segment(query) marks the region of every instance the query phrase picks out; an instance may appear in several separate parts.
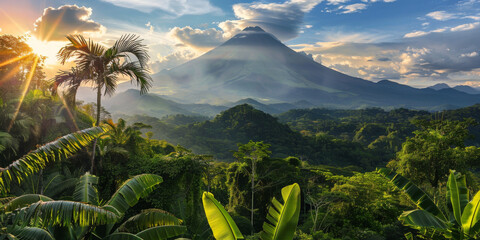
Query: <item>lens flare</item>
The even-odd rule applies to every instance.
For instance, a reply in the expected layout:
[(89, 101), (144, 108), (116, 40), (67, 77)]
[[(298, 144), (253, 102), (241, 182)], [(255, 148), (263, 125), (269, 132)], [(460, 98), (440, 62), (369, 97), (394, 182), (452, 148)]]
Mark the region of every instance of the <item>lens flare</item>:
[(67, 112), (73, 123), (76, 131), (79, 131), (80, 130), (77, 124), (74, 116), (73, 115), (71, 110), (63, 97), (59, 93), (58, 95), (64, 106), (67, 111)]
[(34, 75), (35, 70), (37, 66), (39, 58), (36, 54), (31, 68), (29, 74), (28, 74), (26, 79), (24, 88), (15, 112), (13, 117), (7, 129), (7, 131), (8, 133), (13, 126), (13, 125), (18, 115), (25, 96), (28, 91), (32, 79)]

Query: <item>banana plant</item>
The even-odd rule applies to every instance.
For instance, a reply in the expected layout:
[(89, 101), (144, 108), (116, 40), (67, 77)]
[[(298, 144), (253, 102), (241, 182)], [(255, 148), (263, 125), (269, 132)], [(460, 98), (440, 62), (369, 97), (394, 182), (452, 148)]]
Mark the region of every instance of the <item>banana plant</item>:
[(389, 179), (396, 187), (404, 191), (415, 204), (417, 205), (418, 209), (404, 212), (398, 219), (405, 225), (424, 232), (431, 230), (442, 233), (444, 237), (451, 239), (476, 239), (480, 237), (480, 191), (478, 191), (470, 202), (469, 197), (469, 193), (466, 184), (465, 176), (451, 170), (447, 183), (447, 189), (446, 198), (448, 207), (446, 212), (442, 212), (440, 207), (436, 206), (428, 195), (412, 183), (402, 176), (389, 169), (383, 168), (376, 171)]
[(4, 236), (16, 236), (20, 239), (117, 239), (134, 239), (138, 240), (165, 239), (183, 234), (187, 228), (181, 225), (182, 221), (169, 213), (158, 209), (147, 209), (123, 222), (118, 228), (112, 229), (115, 224), (120, 223), (126, 211), (137, 203), (139, 199), (148, 195), (162, 181), (162, 177), (152, 174), (144, 174), (133, 177), (120, 186), (110, 199), (104, 204), (99, 204), (98, 192), (95, 186), (98, 181), (96, 176), (87, 173), (79, 179), (72, 197), (74, 201), (56, 201), (48, 197), (37, 194), (23, 195), (19, 197), (6, 199), (2, 207), (6, 220), (2, 222), (5, 228)]
[[(300, 188), (298, 184), (294, 183), (281, 189), (283, 204), (274, 198), (272, 200), (272, 206), (270, 206), (267, 216), (267, 221), (263, 225), (263, 230), (260, 235), (262, 240), (292, 240), (297, 226), (300, 212)], [(214, 236), (218, 240), (231, 240), (244, 239), (244, 237), (231, 217), (221, 204), (214, 198), (213, 194), (204, 191), (202, 199), (207, 219)]]
[(45, 168), (47, 164), (73, 155), (82, 148), (87, 146), (91, 143), (93, 139), (97, 138), (103, 134), (106, 129), (102, 127), (93, 127), (66, 135), (52, 142), (46, 144), (32, 151), (4, 168), (0, 168), (0, 194), (4, 195), (10, 192), (10, 186), (12, 182), (20, 183), (37, 172)]

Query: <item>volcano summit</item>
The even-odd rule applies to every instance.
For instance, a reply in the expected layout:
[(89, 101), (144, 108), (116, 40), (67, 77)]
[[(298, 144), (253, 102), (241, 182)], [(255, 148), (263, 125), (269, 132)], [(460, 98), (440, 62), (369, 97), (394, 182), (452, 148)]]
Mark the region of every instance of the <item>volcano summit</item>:
[(153, 91), (167, 87), (174, 92), (172, 97), (187, 102), (206, 103), (224, 101), (234, 101), (245, 98), (266, 99), (272, 102), (290, 102), (307, 101), (319, 106), (342, 107), (359, 107), (366, 106), (389, 107), (401, 107), (431, 109), (455, 108), (474, 104), (480, 102), (480, 95), (469, 94), (452, 89), (420, 89), (400, 84), (387, 80), (383, 80), (377, 83), (346, 75), (326, 67), (310, 58), (304, 54), (296, 52), (285, 45), (274, 36), (259, 27), (248, 27), (221, 45), (199, 57), (174, 68), (155, 74)]

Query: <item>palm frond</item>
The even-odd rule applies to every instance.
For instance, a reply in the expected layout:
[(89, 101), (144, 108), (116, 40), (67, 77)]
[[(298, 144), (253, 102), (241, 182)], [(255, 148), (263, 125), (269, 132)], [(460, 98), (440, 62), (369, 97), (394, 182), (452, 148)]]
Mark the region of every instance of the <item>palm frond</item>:
[(123, 215), (127, 209), (133, 206), (137, 203), (139, 199), (146, 196), (153, 191), (154, 187), (159, 184), (163, 181), (162, 177), (152, 174), (142, 174), (134, 177), (124, 182), (113, 195), (110, 200), (106, 203), (105, 208), (114, 211), (110, 208), (114, 207), (113, 208), (118, 211), (118, 214)]
[(133, 234), (124, 232), (116, 232), (118, 233), (114, 233), (102, 239), (103, 240), (143, 240), (143, 239)]
[(151, 240), (166, 239), (180, 235), (186, 232), (186, 230), (187, 230), (185, 226), (159, 226), (157, 227), (149, 228), (143, 231), (136, 234), (136, 235), (144, 240)]
[(83, 57), (84, 58), (90, 55), (99, 56), (103, 55), (105, 51), (105, 47), (101, 45), (90, 40), (86, 40), (82, 35), (69, 35), (66, 37), (70, 43), (65, 46), (66, 47), (61, 48), (57, 56), (61, 64), (65, 64), (67, 60), (73, 57), (77, 58), (77, 60)]
[(137, 62), (125, 62), (121, 64), (112, 64), (109, 70), (110, 74), (120, 74), (126, 76), (130, 78), (132, 83), (134, 83), (141, 88), (140, 89), (141, 94), (147, 93), (150, 88), (152, 84), (152, 80), (150, 75), (147, 69)]
[(132, 54), (137, 59), (139, 63), (142, 68), (147, 68), (147, 64), (149, 60), (149, 56), (147, 50), (147, 46), (143, 44), (141, 39), (139, 39), (139, 36), (132, 34), (125, 34), (120, 37), (115, 43), (111, 50), (110, 55), (115, 56), (120, 55), (128, 59), (129, 58), (128, 54)]
[(7, 212), (14, 211), (14, 210), (28, 206), (39, 201), (52, 201), (54, 200), (46, 196), (38, 194), (26, 194), (15, 198), (5, 204), (5, 211)]
[(180, 225), (182, 222), (182, 220), (177, 218), (172, 214), (163, 210), (157, 209), (147, 209), (142, 211), (142, 212), (132, 217), (127, 220), (117, 228), (117, 231), (124, 232), (137, 233), (149, 228), (159, 226), (176, 225)]
[(99, 178), (94, 175), (92, 175), (87, 172), (82, 176), (80, 178), (75, 188), (75, 190), (73, 194), (73, 200), (77, 201), (91, 204), (96, 205), (98, 205), (98, 191), (96, 187), (94, 185), (98, 184), (98, 179)]
[(43, 229), (34, 227), (16, 227), (10, 232), (17, 237), (22, 240), (54, 240), (53, 236), (47, 231)]
[(41, 223), (44, 226), (79, 226), (83, 227), (88, 226), (102, 225), (111, 223), (115, 223), (118, 219), (117, 215), (113, 212), (107, 210), (93, 205), (78, 202), (68, 201), (50, 201), (46, 202), (40, 201), (33, 204), (23, 210), (26, 213), (22, 214), (25, 218), (23, 222), (28, 222), (33, 221), (37, 224)]
[(44, 168), (50, 162), (61, 160), (62, 158), (71, 156), (82, 148), (89, 145), (93, 139), (97, 138), (106, 131), (101, 127), (93, 127), (66, 135), (52, 142), (46, 144), (27, 154), (21, 158), (15, 161), (5, 168), (0, 170), (0, 193), (5, 193), (9, 192), (10, 184), (15, 181), (15, 182), (20, 183), (26, 178)]

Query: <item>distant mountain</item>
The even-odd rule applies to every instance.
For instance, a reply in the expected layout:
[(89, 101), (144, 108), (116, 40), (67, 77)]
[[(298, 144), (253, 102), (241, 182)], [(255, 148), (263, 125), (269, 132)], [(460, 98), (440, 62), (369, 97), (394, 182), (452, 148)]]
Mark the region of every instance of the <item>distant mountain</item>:
[(450, 88), (450, 86), (444, 83), (439, 83), (437, 84), (436, 84), (432, 86), (428, 87), (428, 88), (436, 90), (447, 89), (445, 88)]
[(274, 36), (257, 27), (246, 29), (219, 46), (199, 57), (172, 69), (153, 75), (155, 82), (151, 92), (155, 93), (167, 88), (173, 91), (172, 97), (188, 102), (197, 103), (230, 102), (248, 98), (257, 99), (266, 99), (272, 102), (282, 102), (291, 103), (301, 101), (306, 101), (316, 106), (344, 108), (359, 108), (368, 106), (389, 107), (404, 107), (430, 110), (434, 108), (467, 106), (480, 102), (480, 95), (474, 95), (451, 89), (451, 91), (436, 91), (432, 88), (420, 89), (386, 80), (377, 83), (349, 76), (326, 67), (306, 56), (287, 47)]
[(103, 101), (103, 106), (116, 117), (127, 115), (146, 115), (159, 118), (178, 114), (192, 116), (198, 115), (212, 117), (229, 108), (244, 104), (248, 104), (261, 111), (271, 114), (278, 114), (292, 109), (307, 108), (313, 107), (313, 105), (305, 101), (297, 102), (292, 104), (288, 103), (264, 104), (256, 100), (249, 98), (225, 104), (225, 106), (221, 105), (199, 104), (184, 104), (171, 100), (165, 99), (165, 97), (155, 94), (148, 94), (140, 95), (140, 91), (134, 89), (130, 89), (125, 92), (119, 93), (110, 98), (105, 98)]
[(182, 104), (169, 100), (165, 99), (158, 95), (154, 94), (147, 94), (141, 95), (138, 90), (131, 89), (121, 93), (117, 94), (111, 98), (104, 100), (104, 107), (113, 114), (126, 115), (146, 115), (160, 118), (169, 115), (181, 114), (186, 115), (194, 115), (213, 116), (226, 109), (228, 107), (203, 104)]
[(458, 85), (454, 87), (453, 88), (453, 89), (457, 89), (456, 90), (470, 94), (480, 94), (480, 90), (476, 88), (471, 87), (466, 85)]

